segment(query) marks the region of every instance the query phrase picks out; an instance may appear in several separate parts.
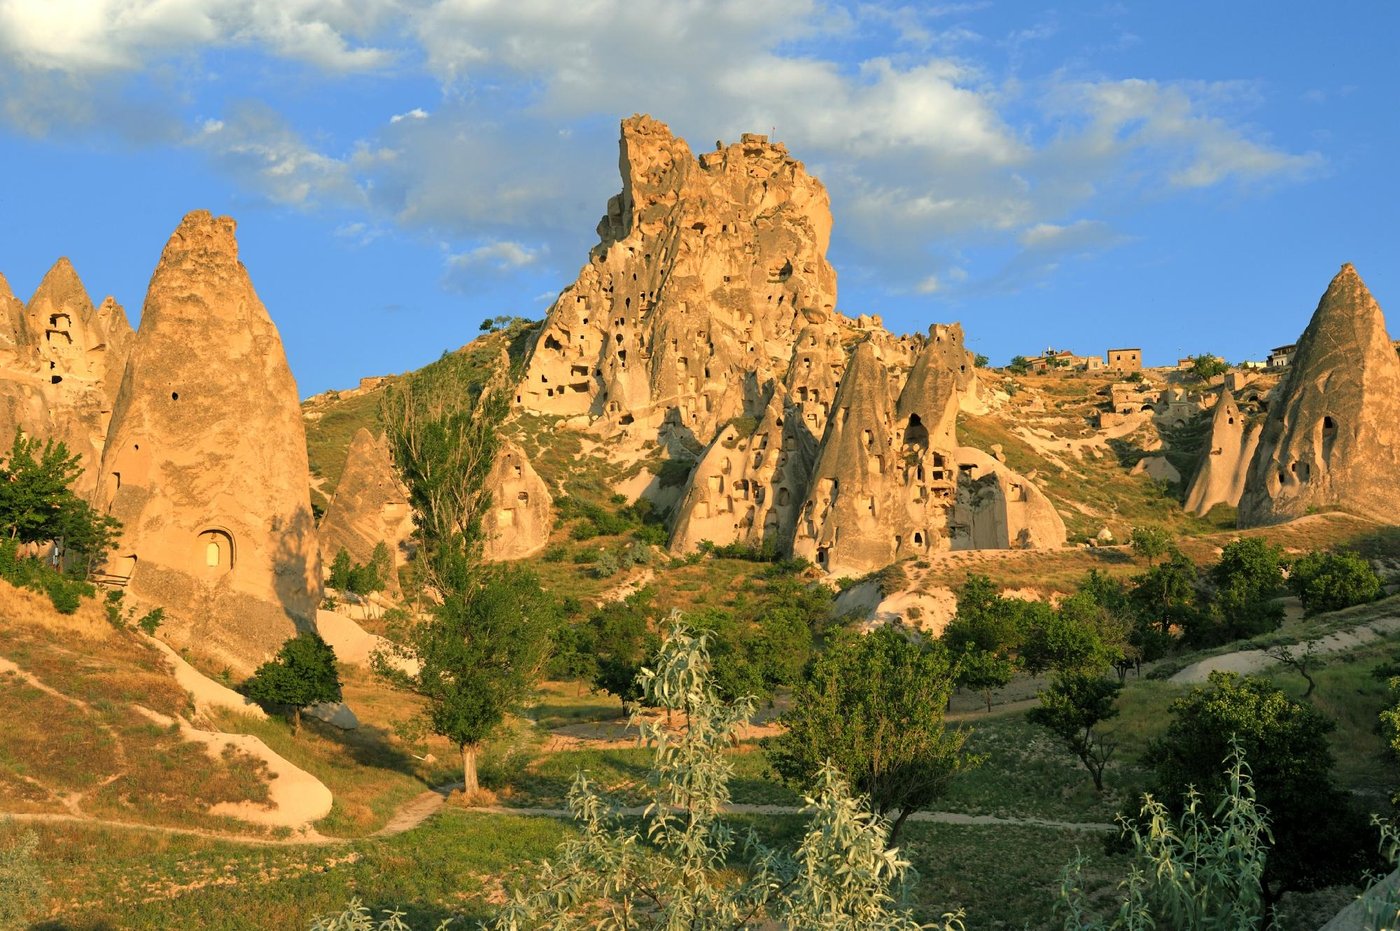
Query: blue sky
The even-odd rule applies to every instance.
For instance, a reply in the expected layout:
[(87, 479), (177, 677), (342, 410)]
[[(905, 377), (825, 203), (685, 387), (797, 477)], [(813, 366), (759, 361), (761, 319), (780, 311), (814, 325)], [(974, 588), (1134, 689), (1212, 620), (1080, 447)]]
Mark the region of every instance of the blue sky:
[(830, 188), (835, 225), (832, 249), (843, 313), (879, 313), (898, 332), (958, 319), (973, 347), (999, 362), (1052, 345), (1084, 352), (1141, 344), (1150, 364), (1205, 350), (1244, 360), (1297, 336), (1337, 267), (1352, 260), (1400, 329), (1397, 153), (1400, 149), (1400, 5), (1385, 2), (963, 3), (832, 3), (803, 0), (0, 0), (0, 269), (25, 299), (57, 256), (69, 255), (96, 300), (113, 293), (135, 320), (161, 247), (183, 213), (201, 207), (238, 218), (242, 256), (283, 335), (303, 395), (418, 366), (474, 337), (483, 318), (503, 313), (539, 317), (582, 265), (607, 198), (617, 191), (617, 120), (640, 110), (667, 122), (699, 151), (746, 131), (772, 132)]

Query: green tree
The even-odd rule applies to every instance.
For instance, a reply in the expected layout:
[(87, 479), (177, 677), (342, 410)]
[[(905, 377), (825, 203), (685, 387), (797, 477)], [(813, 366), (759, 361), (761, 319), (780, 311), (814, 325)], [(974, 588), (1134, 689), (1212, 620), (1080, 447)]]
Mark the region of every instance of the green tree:
[(292, 711), (295, 735), (300, 733), (302, 708), (320, 703), (341, 701), (342, 692), (333, 649), (316, 633), (303, 632), (285, 642), (274, 659), (259, 666), (252, 676), (243, 683), (242, 690), (247, 697), (261, 705), (285, 707)]
[(1209, 609), (1187, 633), (1192, 645), (1207, 646), (1257, 635), (1277, 628), (1283, 620), (1283, 608), (1274, 600), (1283, 590), (1282, 549), (1256, 537), (1232, 541), (1224, 547), (1219, 561), (1204, 573), (1210, 588)]
[(1199, 354), (1188, 357), (1190, 374), (1197, 380), (1201, 382), (1207, 382), (1216, 377), (1225, 373), (1229, 370), (1229, 365), (1222, 358), (1209, 354)]
[(1032, 626), (1027, 630), (1022, 651), (1022, 665), (1033, 674), (1052, 669), (1057, 672), (1099, 671), (1120, 661), (1128, 649), (1129, 626), (1098, 603), (1091, 593), (1077, 593), (1061, 602), (1059, 609), (1036, 612)]
[(1005, 369), (1013, 374), (1022, 375), (1028, 373), (1030, 369), (1029, 360), (1022, 355), (1014, 355)]
[(1155, 625), (1162, 637), (1169, 637), (1173, 626), (1188, 626), (1195, 618), (1194, 605), (1199, 572), (1195, 564), (1176, 547), (1169, 546), (1169, 558), (1132, 578), (1131, 599), (1144, 625)]
[(1132, 528), (1130, 540), (1131, 547), (1137, 555), (1147, 560), (1149, 567), (1153, 566), (1156, 560), (1169, 552), (1172, 548), (1172, 542), (1170, 536), (1165, 529), (1155, 526), (1141, 526)]
[(115, 545), (120, 524), (115, 518), (96, 512), (72, 487), (82, 473), (81, 457), (69, 454), (65, 443), (48, 440), (41, 443), (17, 430), (9, 452), (0, 464), (0, 530), (9, 540), (22, 544), (58, 542), (66, 552), (70, 564), (81, 565), (84, 575), (88, 575)]
[(978, 352), (974, 357), (974, 364), (975, 368), (984, 369), (989, 366), (990, 360), (988, 356)]
[[(557, 602), (541, 589), (537, 575), (522, 566), (506, 564), (476, 573), (469, 585), (447, 589), (427, 620), (407, 621), (393, 629), (389, 653), (374, 656), (374, 670), (394, 684), (427, 700), (421, 719), (432, 732), (450, 740), (459, 750), (466, 795), (478, 792), (477, 758), (481, 745), (503, 722), (507, 713), (517, 708), (530, 695), (547, 660), (558, 617)], [(390, 656), (409, 662), (392, 664)]]
[(1262, 926), (1264, 915), (1262, 879), (1271, 838), (1267, 815), (1256, 802), (1254, 784), (1242, 750), (1234, 745), (1223, 775), (1224, 793), (1219, 803), (1211, 807), (1194, 788), (1188, 788), (1178, 815), (1150, 795), (1145, 796), (1137, 820), (1120, 819), (1134, 859), (1128, 876), (1119, 885), (1122, 894), (1116, 915), (1107, 923), (1095, 914), (1099, 909), (1089, 904), (1081, 879), (1085, 862), (1081, 856), (1069, 865), (1061, 877), (1061, 894), (1056, 911), (1063, 918), (1065, 931), (1146, 931), (1169, 928), (1196, 931), (1254, 931)]
[(776, 771), (792, 783), (809, 786), (827, 762), (834, 764), (862, 793), (868, 794), (875, 810), (882, 815), (894, 812), (892, 843), (909, 814), (924, 807), (943, 794), (953, 777), (981, 761), (962, 749), (969, 732), (945, 727), (944, 710), (959, 673), (953, 655), (941, 641), (926, 642), (888, 625), (865, 635), (844, 632), (833, 639), (826, 652), (813, 661), (804, 680), (793, 691), (791, 710), (781, 718), (787, 731), (775, 738), (767, 752)]
[(1228, 793), (1224, 778), (1208, 761), (1224, 758), (1236, 741), (1253, 769), (1259, 804), (1269, 813), (1274, 839), (1263, 878), (1263, 895), (1268, 909), (1284, 891), (1301, 891), (1354, 880), (1370, 861), (1366, 851), (1375, 846), (1364, 821), (1332, 779), (1333, 758), (1326, 739), (1333, 726), (1311, 703), (1296, 700), (1263, 679), (1215, 672), (1207, 687), (1197, 688), (1171, 705), (1171, 720), (1164, 735), (1150, 745), (1145, 760), (1155, 771), (1156, 796), (1165, 799), (1178, 799), (1193, 785), (1201, 792), (1206, 805), (1216, 805)]
[(328, 582), (330, 587), (339, 591), (348, 591), (352, 572), (354, 567), (350, 553), (345, 547), (340, 547), (332, 561)]
[(1365, 559), (1354, 553), (1345, 552), (1337, 553), (1311, 552), (1297, 559), (1291, 568), (1287, 586), (1299, 597), (1307, 615), (1332, 611), (1376, 600), (1382, 593), (1380, 579)]
[(509, 408), (509, 373), (498, 371), (483, 384), (469, 354), (449, 353), (433, 364), (389, 386), (381, 406), (389, 447), (406, 483), (414, 510), (420, 581), (431, 600), (430, 619), (406, 622), (392, 653), (418, 664), (412, 676), (380, 655), (374, 668), (395, 684), (427, 699), (423, 718), (432, 731), (453, 741), (461, 755), (465, 794), (478, 791), (476, 759), (480, 745), (529, 693), (544, 667), (558, 619), (557, 604), (540, 590), (535, 574), (518, 567), (483, 567), (481, 521), (491, 498), (485, 483), (502, 443), (498, 429)]
[(652, 590), (644, 587), (621, 601), (608, 602), (596, 609), (589, 618), (588, 625), (595, 651), (596, 672), (592, 681), (595, 687), (619, 697), (625, 712), (631, 703), (641, 700), (643, 693), (638, 682), (639, 673), (650, 661), (662, 641), (655, 628), (659, 620)]
[(1103, 791), (1103, 773), (1116, 748), (1099, 729), (1099, 725), (1119, 714), (1114, 702), (1122, 686), (1119, 682), (1094, 674), (1072, 669), (1059, 673), (1051, 685), (1037, 693), (1041, 704), (1028, 712), (1028, 719), (1057, 736), (1081, 762), (1090, 774), (1097, 791)]

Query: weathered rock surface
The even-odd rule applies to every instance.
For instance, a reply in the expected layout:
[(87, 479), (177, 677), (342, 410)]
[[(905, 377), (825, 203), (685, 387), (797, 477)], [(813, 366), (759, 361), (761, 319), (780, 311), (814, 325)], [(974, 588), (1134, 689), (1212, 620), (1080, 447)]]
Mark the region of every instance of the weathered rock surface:
[(491, 505), (482, 521), (484, 536), (483, 557), (493, 561), (519, 559), (539, 551), (546, 545), (553, 526), (552, 497), (546, 484), (535, 471), (523, 451), (513, 443), (504, 443), (484, 486), (491, 493)]
[(322, 562), (327, 566), (343, 547), (355, 562), (369, 565), (377, 545), (383, 541), (392, 553), (394, 570), (388, 581), (389, 592), (399, 591), (397, 569), (406, 560), (414, 526), (407, 492), (394, 466), (386, 440), (361, 427), (351, 442), (342, 474), (334, 496), (318, 528)]
[(1216, 505), (1238, 506), (1250, 464), (1259, 440), (1261, 429), (1259, 425), (1250, 426), (1229, 390), (1222, 390), (1213, 412), (1211, 432), (1185, 499), (1185, 508), (1198, 516), (1204, 516)]
[(167, 636), (179, 644), (189, 644), (244, 672), (268, 657), (301, 626), (312, 630), (321, 584), (317, 539), (309, 501), (306, 447), (297, 393), (277, 331), (238, 259), (234, 220), (200, 211), (186, 216), (167, 244), (151, 281), (103, 455), (99, 502), (125, 524), (122, 541), (109, 564), (110, 575), (127, 580), (127, 590), (139, 604), (165, 607)]
[(636, 435), (674, 434), (706, 445), (726, 420), (763, 410), (762, 384), (784, 374), (801, 331), (833, 317), (836, 276), (825, 255), (832, 224), (826, 191), (782, 145), (748, 133), (739, 142), (695, 158), (686, 144), (651, 117), (635, 116), (622, 122), (620, 167), (624, 185), (598, 226), (600, 240), (575, 283), (561, 293), (540, 332), (518, 394), (526, 409), (559, 414), (588, 414), (616, 430), (630, 427)]
[(1400, 520), (1400, 363), (1386, 329), (1382, 312), (1353, 266), (1346, 263), (1331, 282), (1298, 344), (1288, 373), (1270, 398), (1268, 414), (1240, 501), (1238, 518), (1240, 527), (1260, 526), (1302, 516), (1315, 509), (1336, 506), (1390, 523)]
[(695, 159), (686, 144), (649, 116), (622, 121), (622, 193), (611, 200), (589, 263), (553, 305), (531, 351), (516, 400), (528, 410), (586, 420), (614, 454), (640, 459), (657, 446), (674, 459), (698, 456), (672, 523), (671, 548), (690, 552), (703, 541), (795, 553), (837, 573), (867, 572), (898, 559), (956, 546), (1055, 545), (1054, 525), (1028, 496), (1001, 500), (1024, 480), (1000, 465), (956, 510), (956, 420), (960, 408), (987, 409), (959, 325), (933, 325), (926, 337), (894, 337), (872, 316), (846, 317), (835, 311), (836, 279), (825, 254), (832, 224), (825, 189), (781, 146), (754, 134)]
[(27, 306), (19, 304), (4, 281), (0, 281), (0, 434), (6, 446), (18, 427), (37, 437), (58, 439), (80, 458), (84, 471), (77, 488), (89, 496), (96, 488), (98, 467), (117, 390), (129, 352), (132, 331), (120, 306), (110, 297), (96, 310), (69, 260), (60, 259), (45, 276)]

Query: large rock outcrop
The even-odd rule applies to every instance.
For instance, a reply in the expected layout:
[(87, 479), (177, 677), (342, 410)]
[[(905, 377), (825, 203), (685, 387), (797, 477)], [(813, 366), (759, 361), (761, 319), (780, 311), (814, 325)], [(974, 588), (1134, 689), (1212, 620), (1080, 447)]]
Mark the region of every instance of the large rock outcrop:
[(1185, 499), (1186, 510), (1203, 517), (1219, 503), (1235, 508), (1240, 501), (1251, 461), (1258, 443), (1261, 430), (1259, 425), (1250, 426), (1229, 390), (1223, 389), (1214, 409), (1210, 435)]
[(833, 318), (837, 278), (825, 255), (832, 227), (827, 192), (782, 145), (753, 134), (695, 158), (685, 142), (651, 117), (635, 116), (622, 122), (620, 168), (624, 185), (598, 226), (600, 241), (576, 280), (556, 300), (536, 341), (518, 395), (523, 406), (533, 411), (600, 418), (602, 427), (638, 435), (674, 434), (703, 447), (729, 419), (762, 412), (764, 383), (783, 374), (802, 330)]
[(484, 484), (484, 489), (491, 494), (491, 504), (482, 519), (484, 541), (482, 557), (494, 561), (524, 558), (544, 548), (553, 527), (552, 497), (546, 484), (531, 465), (525, 453), (515, 444), (507, 442), (502, 447)]
[(115, 397), (129, 352), (132, 331), (120, 306), (110, 296), (96, 310), (69, 260), (63, 257), (47, 272), (27, 305), (19, 305), (6, 283), (0, 282), (0, 435), (6, 445), (17, 427), (37, 437), (57, 439), (79, 456), (83, 471), (77, 490), (90, 496), (96, 489), (99, 464)]
[(1264, 525), (1302, 516), (1316, 509), (1336, 506), (1390, 523), (1400, 520), (1400, 365), (1380, 308), (1351, 264), (1345, 264), (1331, 282), (1298, 343), (1288, 374), (1270, 399), (1268, 414), (1240, 501), (1238, 518), (1240, 527)]
[(141, 321), (118, 396), (103, 460), (99, 499), (124, 525), (122, 540), (108, 568), (140, 605), (164, 607), (168, 635), (179, 644), (189, 644), (238, 670), (249, 670), (272, 653), (301, 626), (311, 630), (320, 596), (321, 577), (316, 534), (310, 507), (305, 439), (296, 390), (278, 334), (238, 257), (234, 220), (200, 211), (187, 215), (168, 242), (150, 282)]
[(399, 591), (397, 568), (406, 560), (414, 525), (408, 494), (393, 463), (387, 441), (362, 427), (352, 439), (339, 483), (318, 529), (323, 564), (328, 566), (340, 549), (344, 548), (355, 562), (368, 565), (378, 544), (384, 542), (390, 550), (394, 570), (387, 581), (388, 591)]

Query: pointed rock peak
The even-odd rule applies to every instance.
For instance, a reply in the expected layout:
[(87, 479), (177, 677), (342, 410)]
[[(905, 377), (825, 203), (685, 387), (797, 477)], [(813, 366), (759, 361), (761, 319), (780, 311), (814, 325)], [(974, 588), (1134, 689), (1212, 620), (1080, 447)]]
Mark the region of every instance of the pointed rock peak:
[(236, 222), (231, 216), (215, 217), (207, 210), (195, 210), (186, 215), (168, 241), (162, 256), (163, 260), (173, 254), (204, 254), (214, 257), (236, 261), (238, 256), (236, 236)]
[(1332, 317), (1359, 318), (1379, 317), (1382, 311), (1352, 263), (1346, 263), (1332, 279), (1318, 306), (1313, 320)]
[(0, 272), (0, 301), (6, 301), (14, 298), (13, 292), (5, 276)]
[(43, 306), (54, 308), (66, 308), (91, 313), (93, 309), (90, 298), (68, 257), (61, 257), (45, 275), (28, 304), (31, 310)]
[(117, 302), (113, 296), (107, 296), (97, 310), (97, 315), (105, 330), (110, 335), (120, 335), (134, 332), (132, 328), (122, 305)]

